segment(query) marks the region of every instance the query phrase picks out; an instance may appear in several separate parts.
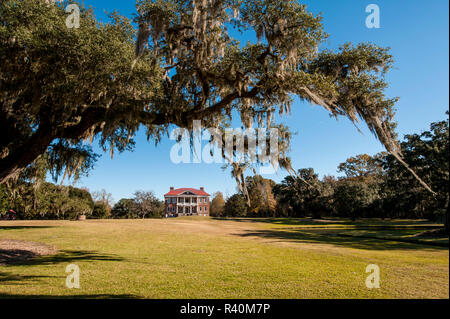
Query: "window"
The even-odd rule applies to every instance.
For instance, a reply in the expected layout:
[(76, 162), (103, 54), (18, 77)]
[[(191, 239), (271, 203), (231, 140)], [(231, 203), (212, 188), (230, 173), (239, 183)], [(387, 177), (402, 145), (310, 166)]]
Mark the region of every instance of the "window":
[(199, 210), (202, 211), (202, 207), (200, 205)]

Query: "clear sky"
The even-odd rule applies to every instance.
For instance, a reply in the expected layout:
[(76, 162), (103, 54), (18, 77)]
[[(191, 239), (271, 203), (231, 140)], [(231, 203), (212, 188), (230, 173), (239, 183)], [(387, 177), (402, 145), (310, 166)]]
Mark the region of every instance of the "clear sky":
[[(323, 13), (325, 29), (330, 35), (327, 48), (336, 48), (344, 42), (372, 42), (381, 46), (389, 46), (396, 62), (395, 69), (391, 71), (387, 78), (390, 85), (386, 95), (400, 98), (397, 108), (398, 131), (401, 137), (405, 134), (420, 132), (428, 128), (431, 122), (444, 119), (449, 101), (449, 2), (445, 0), (385, 0), (381, 1), (367, 0), (310, 0), (302, 2), (308, 5), (309, 10), (315, 13)], [(136, 147), (134, 152), (116, 154), (113, 160), (107, 154), (103, 154), (88, 177), (83, 177), (76, 185), (80, 187), (86, 187), (92, 191), (105, 189), (113, 195), (115, 201), (125, 197), (131, 197), (135, 190), (152, 190), (160, 197), (169, 190), (169, 186), (198, 188), (202, 185), (209, 194), (220, 190), (226, 195), (232, 195), (236, 190), (236, 183), (230, 176), (230, 172), (222, 170), (219, 164), (173, 164), (170, 159), (170, 150), (175, 142), (167, 139), (156, 147), (153, 142), (147, 142), (143, 130), (136, 138)], [(319, 107), (297, 102), (293, 106), (291, 115), (283, 120), (298, 134), (293, 138), (291, 156), (294, 168), (312, 167), (322, 176), (328, 174), (337, 175), (336, 167), (348, 157), (364, 153), (373, 154), (383, 150), (382, 146), (362, 123), (362, 135), (346, 118), (331, 119), (326, 111)], [(113, 0), (85, 0), (85, 5), (92, 5), (100, 19), (105, 19), (104, 10), (110, 11), (117, 9), (121, 14), (129, 16), (135, 12), (135, 1)], [(365, 27), (366, 6), (373, 3), (380, 7), (381, 21), (381, 29), (369, 29)], [(280, 172), (276, 174), (263, 176), (280, 182), (287, 173)]]

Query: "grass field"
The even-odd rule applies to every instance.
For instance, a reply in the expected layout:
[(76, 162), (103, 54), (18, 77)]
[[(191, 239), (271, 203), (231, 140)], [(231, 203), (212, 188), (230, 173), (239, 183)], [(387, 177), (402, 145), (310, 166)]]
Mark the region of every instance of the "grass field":
[[(411, 221), (316, 221), (304, 219), (239, 219), (225, 220), (186, 217), (163, 220), (94, 220), (81, 222), (67, 221), (28, 221), (0, 222), (0, 240), (10, 239), (44, 243), (53, 246), (58, 250), (56, 254), (0, 265), (0, 298), (19, 297), (78, 297), (101, 298), (449, 298), (449, 249), (444, 247), (405, 242), (411, 237), (422, 240), (418, 233), (436, 226), (425, 222)], [(369, 264), (378, 264), (381, 272), (381, 288), (369, 290), (364, 283), (368, 274), (364, 271)], [(70, 264), (77, 264), (81, 271), (81, 289), (66, 289), (66, 267)], [(424, 238), (425, 242), (436, 242), (448, 245), (448, 238)]]

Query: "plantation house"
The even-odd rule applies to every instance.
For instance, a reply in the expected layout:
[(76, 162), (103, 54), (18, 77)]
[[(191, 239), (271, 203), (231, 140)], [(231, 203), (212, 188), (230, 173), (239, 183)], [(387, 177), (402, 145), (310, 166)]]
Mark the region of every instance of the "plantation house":
[(170, 191), (164, 195), (165, 201), (165, 210), (166, 216), (170, 217), (175, 216), (189, 216), (193, 215), (200, 216), (209, 216), (210, 206), (209, 194), (205, 192), (203, 187), (199, 187), (201, 189), (187, 188), (174, 189), (174, 187), (170, 187)]

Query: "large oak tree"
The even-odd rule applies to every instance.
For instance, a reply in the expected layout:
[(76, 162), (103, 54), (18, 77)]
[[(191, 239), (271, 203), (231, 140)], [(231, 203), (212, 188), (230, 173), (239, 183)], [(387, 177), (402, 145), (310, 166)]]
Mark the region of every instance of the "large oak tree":
[[(138, 27), (137, 36), (130, 21), (114, 13), (110, 23), (98, 23), (91, 11), (82, 9), (81, 28), (69, 30), (65, 24), (64, 4), (50, 4), (43, 0), (4, 0), (0, 6), (0, 109), (0, 183), (16, 175), (43, 153), (50, 152), (54, 165), (72, 169), (78, 167), (87, 155), (79, 151), (84, 139), (99, 137), (103, 148), (126, 150), (140, 125), (146, 125), (149, 138), (159, 140), (170, 124), (190, 129), (194, 120), (202, 120), (206, 127), (219, 127), (236, 114), (240, 114), (243, 126), (277, 127), (273, 115), (290, 113), (294, 97), (324, 107), (333, 117), (345, 116), (355, 123), (362, 120), (389, 151), (402, 161), (394, 131), (394, 106), (396, 99), (387, 98), (384, 93), (387, 85), (383, 77), (392, 66), (393, 60), (387, 49), (371, 44), (345, 44), (336, 52), (324, 48), (328, 35), (323, 31), (322, 16), (311, 14), (300, 2), (283, 0), (138, 0), (135, 22)], [(249, 163), (233, 163), (233, 172), (238, 181), (244, 182), (243, 174)], [(282, 167), (290, 169), (290, 162), (286, 152), (281, 151), (278, 160)], [(242, 43), (232, 35), (240, 31), (248, 43)]]

